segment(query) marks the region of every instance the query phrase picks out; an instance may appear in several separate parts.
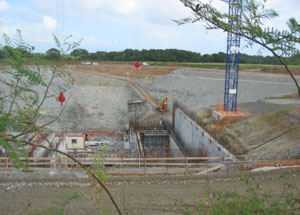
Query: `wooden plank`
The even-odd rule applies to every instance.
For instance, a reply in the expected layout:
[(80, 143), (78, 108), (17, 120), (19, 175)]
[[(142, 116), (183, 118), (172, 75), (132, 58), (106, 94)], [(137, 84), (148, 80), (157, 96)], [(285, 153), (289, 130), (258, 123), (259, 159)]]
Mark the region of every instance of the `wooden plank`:
[(219, 160), (225, 159), (223, 160), (234, 159), (231, 157), (187, 157), (187, 160), (218, 160), (221, 159)]
[(29, 163), (26, 162), (25, 164), (30, 165), (55, 165), (58, 163), (56, 162), (43, 162)]
[(197, 175), (206, 174), (217, 170), (223, 167), (225, 165), (222, 164), (220, 164), (216, 166), (208, 169), (206, 169), (195, 174)]
[[(30, 166), (29, 171), (36, 171), (40, 170), (45, 171), (53, 171), (57, 170), (68, 171), (83, 171), (83, 169), (81, 168), (76, 167), (72, 168), (59, 168), (41, 167), (31, 167)], [(156, 168), (146, 167), (146, 172), (151, 172), (162, 171), (169, 172), (180, 171), (185, 172), (186, 170), (186, 168), (185, 167), (179, 168)], [(105, 170), (109, 172), (120, 172), (125, 171), (123, 172), (129, 171), (144, 172), (144, 168), (126, 168), (118, 169), (120, 168), (111, 169), (107, 168), (103, 170)], [(188, 170), (191, 171), (198, 171), (202, 170), (200, 173), (202, 174), (207, 173), (208, 170), (204, 170), (202, 168), (196, 167), (198, 168), (192, 168)], [(0, 170), (13, 170), (16, 168), (0, 168)], [(221, 168), (218, 166), (216, 167), (208, 169), (211, 171), (212, 171), (216, 168)]]
[(59, 169), (55, 168), (48, 168), (36, 167), (32, 167), (34, 168), (29, 168), (29, 171), (32, 171), (30, 170), (35, 171), (41, 171), (39, 170), (48, 171), (55, 171)]
[[(157, 163), (143, 162), (143, 165), (150, 166), (214, 166), (219, 164), (213, 163)], [(74, 162), (61, 162), (57, 163), (51, 162), (42, 162), (38, 163), (25, 163), (30, 166), (45, 165), (80, 165)], [(140, 166), (141, 164), (142, 163), (134, 162), (103, 162), (103, 165), (109, 165), (128, 166)], [(85, 162), (82, 164), (87, 165), (98, 165), (93, 162)], [(8, 166), (17, 165), (12, 163), (11, 163), (7, 163)]]
[[(180, 171), (184, 172), (185, 168), (152, 168), (148, 168), (147, 170), (152, 172), (159, 171), (166, 171), (164, 172)], [(112, 172), (120, 172), (125, 171), (123, 172), (132, 171), (142, 172), (141, 168), (125, 168), (123, 169), (115, 169), (109, 170), (105, 169), (103, 170), (107, 171), (106, 174)], [(83, 169), (81, 168), (63, 168), (60, 170), (67, 171), (79, 171)], [(192, 171), (197, 171), (204, 170), (201, 168), (194, 168), (196, 169), (192, 169)]]
[(103, 160), (114, 160), (121, 161), (119, 160), (130, 161), (141, 161), (141, 162), (145, 160), (148, 161), (153, 161), (155, 160), (160, 161), (158, 160), (164, 161), (168, 161), (172, 160), (176, 161), (179, 160), (183, 160), (186, 158), (106, 158)]
[[(119, 160), (130, 161), (142, 161), (144, 160), (149, 161), (153, 161), (155, 160), (160, 161), (158, 160), (165, 161), (175, 161), (188, 159), (186, 160), (208, 160), (227, 159), (233, 159), (230, 157), (188, 157), (166, 158), (125, 158), (107, 157), (103, 159), (106, 160), (116, 160), (121, 161)], [(24, 158), (20, 158), (20, 160), (26, 161), (27, 160), (32, 160), (36, 161), (41, 160), (52, 160), (54, 161), (59, 160), (63, 161), (64, 160), (73, 160), (67, 157), (62, 157), (58, 158), (50, 157), (48, 158), (40, 157), (38, 158), (27, 158), (29, 159)], [(77, 158), (75, 156), (75, 159), (79, 161), (90, 160), (94, 160), (94, 158), (93, 157), (85, 158), (81, 158), (83, 157)], [(0, 160), (6, 160), (6, 157), (0, 157)]]

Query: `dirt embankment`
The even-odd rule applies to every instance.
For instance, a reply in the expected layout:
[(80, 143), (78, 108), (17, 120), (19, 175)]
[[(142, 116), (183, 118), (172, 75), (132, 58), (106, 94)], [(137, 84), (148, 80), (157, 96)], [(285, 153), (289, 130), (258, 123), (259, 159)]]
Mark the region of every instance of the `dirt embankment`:
[(170, 66), (166, 67), (156, 66), (143, 66), (138, 69), (135, 68), (134, 65), (129, 65), (123, 64), (119, 65), (115, 64), (109, 64), (101, 65), (103, 64), (100, 65), (78, 65), (76, 66), (76, 70), (83, 71), (90, 71), (95, 72), (104, 73), (116, 76), (126, 76), (132, 78), (136, 77), (145, 78), (145, 77), (150, 78), (166, 75), (179, 68)]
[(260, 114), (237, 120), (234, 120), (226, 118), (220, 121), (215, 123), (207, 117), (203, 119), (206, 123), (206, 129), (215, 136), (218, 141), (234, 154), (237, 155), (245, 155), (254, 159), (268, 160), (279, 159), (300, 158), (300, 108), (296, 106), (273, 112)]

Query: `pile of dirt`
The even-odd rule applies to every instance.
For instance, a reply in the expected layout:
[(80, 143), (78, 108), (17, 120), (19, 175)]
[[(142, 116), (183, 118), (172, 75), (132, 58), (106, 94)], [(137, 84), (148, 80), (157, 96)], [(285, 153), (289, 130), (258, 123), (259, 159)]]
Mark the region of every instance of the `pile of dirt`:
[(252, 159), (274, 160), (279, 159), (300, 158), (300, 107), (294, 107), (281, 110), (276, 112), (266, 113), (237, 120), (228, 120), (224, 119), (216, 123), (211, 123), (206, 125), (206, 129), (225, 147), (232, 153), (236, 155), (244, 155)]

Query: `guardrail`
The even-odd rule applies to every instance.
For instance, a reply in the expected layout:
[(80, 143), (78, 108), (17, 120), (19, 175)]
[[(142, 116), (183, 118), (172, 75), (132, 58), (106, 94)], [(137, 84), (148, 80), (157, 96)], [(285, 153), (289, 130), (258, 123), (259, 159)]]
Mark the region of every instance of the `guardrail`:
[[(107, 157), (98, 162), (92, 157), (88, 157), (84, 158), (75, 158), (90, 169), (102, 169), (109, 175), (135, 175), (168, 174), (188, 174), (195, 173), (199, 174), (217, 170), (224, 166), (224, 163), (231, 158), (219, 157), (189, 157), (167, 158), (125, 158)], [(83, 170), (79, 165), (69, 158), (47, 158), (20, 158), (24, 163), (26, 167), (26, 171), (78, 171)], [(17, 169), (17, 165), (10, 159), (6, 157), (0, 159), (0, 171), (5, 171), (9, 172)]]

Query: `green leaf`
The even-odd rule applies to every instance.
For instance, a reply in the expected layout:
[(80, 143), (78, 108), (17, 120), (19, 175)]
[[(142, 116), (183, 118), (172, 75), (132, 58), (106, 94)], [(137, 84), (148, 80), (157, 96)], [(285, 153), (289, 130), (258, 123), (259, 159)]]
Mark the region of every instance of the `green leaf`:
[(104, 144), (102, 150), (102, 151), (104, 155), (108, 153), (108, 149), (106, 145), (107, 144)]
[(97, 170), (96, 172), (99, 179), (103, 181), (107, 179), (107, 176), (105, 175), (103, 170)]
[(14, 148), (10, 145), (12, 144), (8, 143), (9, 142), (3, 139), (0, 139), (0, 145), (2, 146), (7, 150), (14, 151)]
[(91, 170), (89, 169), (85, 169), (87, 175), (89, 176), (93, 175), (91, 173)]

